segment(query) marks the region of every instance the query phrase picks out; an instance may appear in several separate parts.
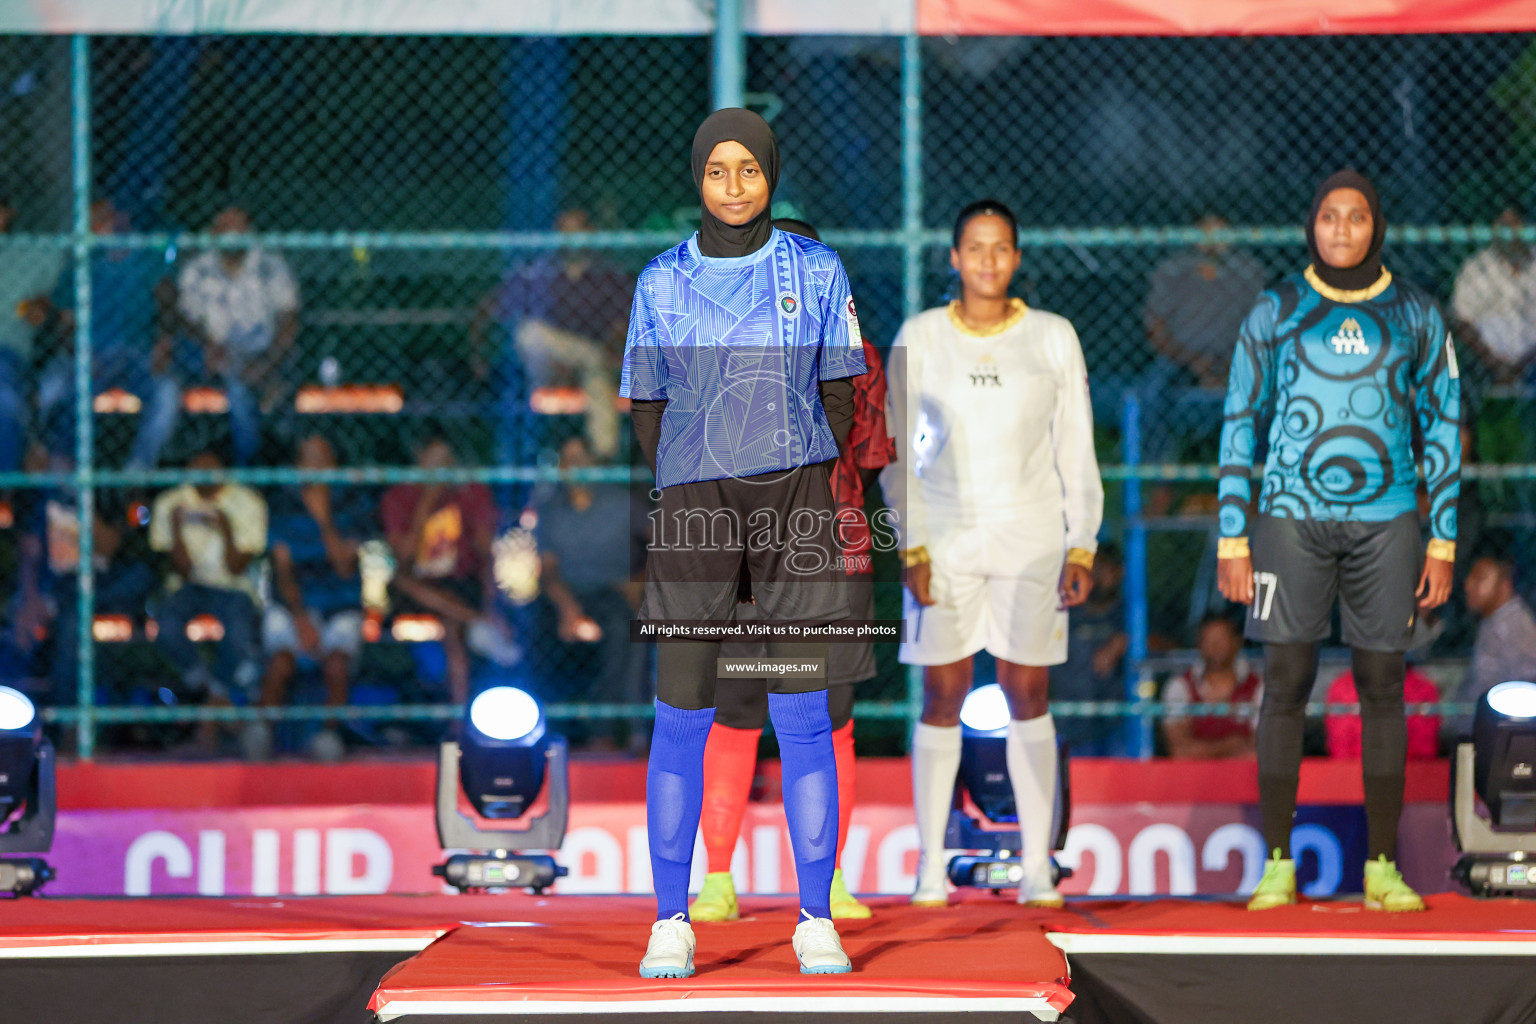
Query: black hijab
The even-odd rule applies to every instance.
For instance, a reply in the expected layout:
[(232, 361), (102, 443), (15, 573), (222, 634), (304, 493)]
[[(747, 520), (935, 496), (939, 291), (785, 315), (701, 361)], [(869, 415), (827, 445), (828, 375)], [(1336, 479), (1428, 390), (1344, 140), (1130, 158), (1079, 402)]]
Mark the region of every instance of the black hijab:
[[(710, 115), (697, 130), (692, 146), (692, 172), (695, 185), (701, 187), (709, 156), (718, 144), (725, 141), (737, 141), (754, 156), (766, 177), (771, 197), (779, 178), (779, 155), (775, 136), (766, 121), (756, 113), (742, 108), (724, 108)], [(741, 257), (755, 252), (768, 242), (773, 230), (770, 200), (769, 207), (746, 224), (737, 226), (727, 224), (716, 217), (701, 203), (702, 221), (699, 238), (699, 249), (707, 257)]]
[[(1368, 178), (1352, 169), (1345, 169), (1332, 174), (1320, 184), (1314, 196), (1305, 229), (1309, 252), (1315, 273), (1327, 285), (1340, 290), (1353, 291), (1366, 289), (1376, 283), (1382, 273), (1381, 254), (1386, 228), (1377, 192)], [(1365, 197), (1373, 216), (1373, 233), (1370, 246), (1363, 260), (1352, 268), (1339, 268), (1329, 265), (1321, 256), (1315, 237), (1315, 224), (1320, 207), (1328, 194), (1335, 190), (1344, 188), (1355, 189)]]

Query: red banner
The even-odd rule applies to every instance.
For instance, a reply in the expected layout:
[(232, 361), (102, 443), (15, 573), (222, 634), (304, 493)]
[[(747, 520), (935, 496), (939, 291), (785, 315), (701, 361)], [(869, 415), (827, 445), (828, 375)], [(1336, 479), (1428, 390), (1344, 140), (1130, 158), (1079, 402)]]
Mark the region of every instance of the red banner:
[[(430, 892), (441, 888), (430, 869), (445, 856), (437, 847), (431, 801), (433, 767), (427, 762), (341, 765), (70, 765), (61, 772), (61, 811), (50, 861), (59, 874), (46, 891), (58, 895), (290, 895)], [(1073, 762), (1072, 826), (1061, 861), (1078, 872), (1061, 887), (1069, 895), (1232, 894), (1253, 888), (1265, 858), (1251, 762), (1141, 762), (1085, 759)], [(559, 859), (572, 873), (556, 889), (573, 893), (648, 892), (651, 885), (643, 799), (644, 763), (582, 761), (573, 765), (571, 823)], [(913, 887), (918, 840), (910, 802), (910, 766), (902, 759), (872, 759), (859, 762), (858, 799), (842, 864), (849, 887), (859, 892), (905, 893)], [(1307, 761), (1295, 842), (1307, 893), (1318, 896), (1358, 889), (1364, 842), (1358, 762)], [(1398, 860), (1410, 882), (1426, 893), (1446, 889), (1453, 851), (1445, 802), (1446, 764), (1411, 763)], [(763, 801), (750, 803), (731, 867), (741, 892), (777, 893), (794, 890), (794, 860), (777, 795), (777, 762), (760, 764)], [(701, 849), (695, 859), (696, 883), (706, 867)]]
[(1156, 35), (1165, 36), (1458, 33), (1536, 31), (1536, 3), (1531, 0), (1340, 0), (1301, 2), (1294, 0), (916, 0), (918, 31), (925, 35), (1007, 35), (1040, 36)]

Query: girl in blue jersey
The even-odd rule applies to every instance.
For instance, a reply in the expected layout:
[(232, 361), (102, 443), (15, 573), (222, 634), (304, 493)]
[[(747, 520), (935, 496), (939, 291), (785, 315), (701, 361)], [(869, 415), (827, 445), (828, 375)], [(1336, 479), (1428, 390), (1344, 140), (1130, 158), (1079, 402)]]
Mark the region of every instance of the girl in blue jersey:
[[(733, 620), (740, 580), (747, 579), (763, 622), (818, 623), (849, 615), (836, 539), (830, 474), (852, 424), (853, 376), (866, 372), (862, 342), (845, 272), (835, 252), (816, 241), (773, 229), (769, 205), (780, 167), (776, 143), (766, 121), (743, 109), (712, 114), (694, 136), (691, 167), (703, 201), (701, 231), (651, 262), (639, 277), (626, 347), (620, 393), (633, 401), (635, 430), (662, 490), (648, 557), (643, 619), (691, 623)], [(659, 646), (656, 716), (647, 780), (648, 838), (659, 915), (639, 970), (644, 978), (691, 976), (695, 943), (687, 912), (687, 892), (703, 794), (703, 756), (714, 713), (719, 642), (665, 642)], [(838, 833), (837, 783), (825, 676), (826, 644), (768, 643), (769, 661), (819, 662), (821, 673), (807, 678), (770, 675), (769, 711), (781, 748), (784, 801), (800, 890), (801, 916), (792, 944), (804, 974), (844, 973), (852, 969), (830, 919), (829, 901)]]
[[(1376, 191), (1364, 175), (1342, 170), (1318, 188), (1306, 228), (1312, 265), (1263, 292), (1240, 332), (1229, 380), (1221, 447), (1219, 585), (1226, 598), (1251, 606), (1245, 634), (1265, 647), (1266, 677), (1257, 737), (1262, 825), (1270, 859), (1248, 906), (1260, 910), (1296, 901), (1295, 870), (1289, 851), (1301, 759), (1305, 706), (1315, 680), (1320, 642), (1328, 638), (1336, 598), (1362, 707), (1364, 791), (1369, 838), (1364, 887), (1367, 908), (1400, 911), (1423, 909), (1423, 902), (1396, 871), (1395, 848), (1405, 774), (1404, 658), (1417, 616), (1445, 602), (1451, 590), (1460, 466), (1459, 385), (1455, 356), (1441, 313), (1428, 295), (1381, 267), (1385, 225)], [(1422, 465), (1431, 508), (1427, 548), (1421, 541), (1413, 440), (1416, 428), (1423, 441)], [(1249, 480), (1260, 422), (1268, 419), (1268, 452), (1256, 508)]]

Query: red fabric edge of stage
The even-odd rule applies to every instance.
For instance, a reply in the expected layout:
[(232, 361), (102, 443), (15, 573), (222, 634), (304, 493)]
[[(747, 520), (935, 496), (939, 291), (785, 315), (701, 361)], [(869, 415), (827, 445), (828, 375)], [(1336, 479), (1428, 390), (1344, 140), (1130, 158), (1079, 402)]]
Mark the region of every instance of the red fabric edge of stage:
[(1536, 30), (1536, 5), (1527, 0), (1296, 0), (916, 0), (916, 22), (921, 35), (980, 35), (1071, 36), (1130, 35), (1184, 36), (1516, 32)]
[[(339, 765), (281, 762), (272, 764), (62, 763), (59, 769), (59, 806), (64, 811), (368, 804), (431, 804), (434, 794), (435, 762), (419, 760), (361, 760)], [(1080, 806), (1138, 803), (1171, 804), (1247, 804), (1257, 802), (1256, 768), (1251, 760), (1208, 761), (1092, 759), (1072, 760), (1071, 779), (1074, 803)], [(643, 802), (646, 764), (640, 759), (605, 759), (573, 761), (570, 771), (573, 802)], [(1363, 798), (1359, 762), (1310, 758), (1303, 764), (1299, 799), (1302, 804), (1359, 804)], [(867, 758), (858, 760), (857, 802), (864, 805), (910, 803), (910, 763), (904, 758)], [(1448, 761), (1409, 762), (1405, 798), (1408, 803), (1443, 803), (1448, 796)], [(765, 759), (758, 768), (765, 800), (778, 800), (779, 764)]]
[(598, 980), (566, 985), (520, 985), (515, 988), (446, 990), (424, 986), (391, 987), (389, 983), (399, 967), (386, 974), (368, 1007), (375, 1012), (387, 1002), (434, 1001), (448, 999), (457, 1002), (538, 1001), (561, 1002), (651, 1002), (662, 1003), (701, 998), (771, 999), (779, 997), (945, 998), (955, 1000), (959, 1010), (968, 999), (1044, 999), (1059, 1011), (1071, 1004), (1067, 988), (1061, 984), (913, 978), (889, 981), (859, 979), (857, 973), (809, 983), (803, 979), (724, 981), (695, 978), (675, 982), (636, 980)]

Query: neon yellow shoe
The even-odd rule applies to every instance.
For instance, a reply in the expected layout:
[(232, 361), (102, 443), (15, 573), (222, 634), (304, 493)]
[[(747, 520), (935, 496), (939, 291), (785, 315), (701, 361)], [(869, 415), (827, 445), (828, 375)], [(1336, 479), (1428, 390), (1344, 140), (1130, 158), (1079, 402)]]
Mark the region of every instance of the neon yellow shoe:
[(1422, 899), (1403, 879), (1394, 862), (1381, 855), (1377, 860), (1366, 862), (1364, 872), (1365, 908), (1390, 912), (1405, 912), (1424, 911), (1426, 907)]
[(871, 909), (857, 900), (846, 888), (842, 870), (839, 868), (834, 871), (830, 894), (831, 919), (866, 919), (872, 916)]
[(697, 922), (716, 922), (739, 919), (739, 912), (733, 877), (729, 871), (707, 873), (701, 891), (690, 905), (689, 914), (691, 920)]
[(1264, 873), (1246, 907), (1252, 911), (1271, 909), (1277, 907), (1297, 903), (1294, 859), (1280, 857), (1280, 850), (1276, 847), (1270, 859), (1266, 861)]

